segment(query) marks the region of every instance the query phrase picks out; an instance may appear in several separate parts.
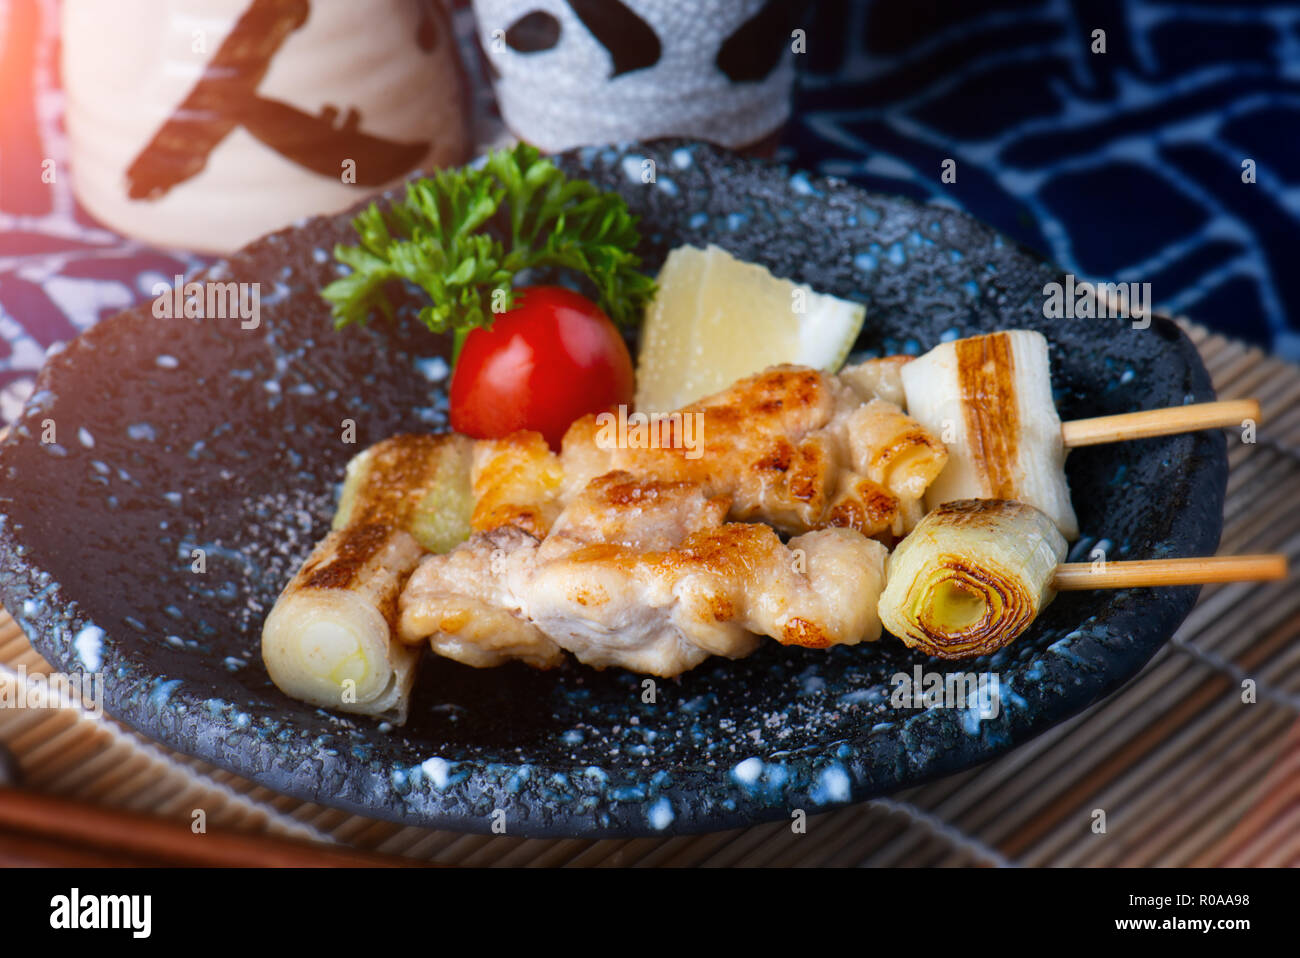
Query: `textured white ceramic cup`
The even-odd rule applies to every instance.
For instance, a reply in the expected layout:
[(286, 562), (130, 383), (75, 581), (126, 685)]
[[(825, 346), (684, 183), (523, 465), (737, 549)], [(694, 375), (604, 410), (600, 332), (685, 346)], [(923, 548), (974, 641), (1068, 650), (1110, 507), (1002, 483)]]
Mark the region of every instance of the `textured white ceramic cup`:
[(799, 47), (798, 22), (763, 0), (474, 0), (477, 29), (505, 123), (517, 136), (546, 150), (671, 135), (704, 139), (734, 148), (752, 145), (777, 131), (788, 118), (794, 77), (793, 56)]

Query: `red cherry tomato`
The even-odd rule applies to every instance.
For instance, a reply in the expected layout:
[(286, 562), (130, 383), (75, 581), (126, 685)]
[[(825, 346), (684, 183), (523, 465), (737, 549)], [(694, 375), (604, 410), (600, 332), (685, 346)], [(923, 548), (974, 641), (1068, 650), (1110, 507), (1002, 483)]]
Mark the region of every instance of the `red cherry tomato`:
[(522, 429), (539, 431), (556, 451), (568, 426), (583, 415), (633, 403), (634, 373), (631, 358), (621, 335), (599, 307), (586, 298), (562, 287), (538, 286), (520, 290), (514, 308), (495, 318), (490, 329), (473, 329), (466, 338), (455, 367), (450, 388), (450, 419), (453, 430), (477, 438), (498, 438)]

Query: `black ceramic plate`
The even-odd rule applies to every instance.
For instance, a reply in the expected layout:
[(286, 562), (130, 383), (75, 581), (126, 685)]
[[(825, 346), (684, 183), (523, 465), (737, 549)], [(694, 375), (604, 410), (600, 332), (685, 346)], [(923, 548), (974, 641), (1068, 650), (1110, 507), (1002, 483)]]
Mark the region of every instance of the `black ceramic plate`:
[[(273, 688), (259, 659), (260, 624), (283, 584), (326, 530), (344, 463), (355, 451), (394, 432), (442, 427), (446, 364), (417, 357), (444, 354), (447, 344), (404, 326), (334, 333), (316, 290), (336, 274), (328, 250), (351, 235), (345, 216), (270, 235), (215, 269), (210, 277), (262, 283), (261, 326), (244, 330), (237, 320), (157, 319), (147, 304), (98, 325), (48, 362), (20, 421), (0, 449), (0, 596), (45, 656), (60, 669), (102, 671), (107, 712), (160, 742), (301, 798), (410, 824), (489, 832), (494, 816), (514, 835), (635, 835), (719, 829), (826, 809), (918, 783), (996, 756), (1099, 700), (1135, 674), (1190, 611), (1196, 588), (1063, 594), (1016, 644), (991, 657), (953, 666), (918, 656), (894, 640), (819, 653), (768, 644), (746, 661), (717, 661), (659, 686), (655, 703), (643, 701), (641, 676), (570, 665), (556, 674), (514, 667), (482, 671), (426, 659), (407, 727), (393, 728), (294, 702)], [(584, 150), (564, 157), (567, 169), (622, 193), (643, 219), (647, 265), (655, 269), (673, 245), (714, 242), (783, 276), (868, 304), (861, 350), (920, 352), (949, 337), (1005, 328), (1037, 328), (1049, 337), (1059, 411), (1065, 419), (1211, 399), (1209, 379), (1191, 343), (1167, 320), (1140, 331), (1121, 319), (1044, 320), (1042, 288), (1057, 271), (963, 214), (876, 195), (692, 144), (669, 142), (648, 147)], [(1083, 533), (1072, 555), (1085, 558), (1099, 541), (1112, 559), (1211, 554), (1220, 534), (1227, 461), (1223, 436), (1205, 433), (1075, 451), (1067, 468)], [(992, 719), (972, 709), (893, 708), (890, 677), (918, 665), (929, 671), (993, 671), (1000, 677), (1001, 711)], [(356, 422), (356, 446), (340, 442), (345, 419)], [(192, 572), (192, 549), (206, 550), (206, 573)], [(656, 161), (656, 182), (642, 183), (645, 157)], [(45, 420), (54, 422), (56, 443), (41, 443)]]

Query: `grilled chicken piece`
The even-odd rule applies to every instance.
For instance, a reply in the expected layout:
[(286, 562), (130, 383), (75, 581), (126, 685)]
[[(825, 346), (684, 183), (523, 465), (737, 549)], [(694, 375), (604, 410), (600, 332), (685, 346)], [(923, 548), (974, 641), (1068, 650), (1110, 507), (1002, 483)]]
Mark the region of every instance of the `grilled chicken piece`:
[(645, 550), (673, 548), (694, 532), (722, 525), (731, 503), (726, 496), (707, 497), (699, 485), (687, 482), (673, 482), (637, 479), (627, 472), (615, 471), (596, 477), (569, 503), (555, 522), (543, 548), (544, 557), (552, 557), (580, 544), (609, 543)]
[(879, 399), (892, 403), (902, 409), (906, 410), (906, 396), (900, 369), (914, 358), (908, 355), (892, 355), (866, 361), (842, 368), (837, 375), (841, 382), (849, 386), (862, 402)]
[(901, 411), (897, 405), (880, 399), (873, 399), (845, 414), (844, 424), (854, 469), (902, 499), (919, 500), (947, 462), (946, 448), (922, 425)]
[(474, 448), (471, 483), (476, 503), (471, 520), (472, 531), (481, 532), (508, 525), (513, 525), (539, 538), (544, 537), (561, 508), (560, 496), (562, 489), (563, 470), (558, 457), (553, 453), (540, 433), (529, 431), (520, 431), (503, 438), (477, 441)]
[(600, 668), (614, 666), (669, 678), (691, 669), (712, 654), (736, 659), (752, 653), (764, 633), (785, 644), (819, 648), (880, 638), (880, 623), (874, 606), (883, 585), (885, 547), (849, 529), (820, 530), (794, 538), (787, 548), (770, 527), (759, 524), (732, 523), (692, 534), (678, 548), (646, 551), (610, 543), (589, 544), (539, 566), (528, 585), (526, 607), (532, 621), (585, 664)]
[(612, 443), (596, 416), (587, 416), (573, 424), (563, 440), (562, 458), (568, 495), (605, 471), (624, 470), (640, 478), (699, 483), (707, 495), (731, 497), (731, 520), (763, 521), (790, 535), (841, 524), (890, 541), (910, 530), (917, 500), (946, 463), (946, 450), (938, 438), (883, 399), (867, 402), (836, 377), (803, 367), (777, 365), (680, 411), (680, 417), (698, 416), (697, 443), (681, 442), (682, 418), (661, 424), (658, 448), (625, 448)]
[(904, 501), (879, 484), (868, 479), (845, 476), (845, 486), (830, 503), (825, 526), (849, 528), (881, 541), (892, 542), (902, 538), (920, 517), (914, 516), (917, 511), (911, 500)]
[(545, 542), (509, 526), (476, 536), (449, 554), (425, 557), (400, 597), (399, 633), (408, 644), (428, 638), (434, 651), (472, 665), (490, 666), (512, 657), (551, 662), (536, 652), (549, 641), (596, 667), (616, 666), (667, 677), (692, 669), (711, 654), (737, 658), (755, 650), (760, 632), (788, 644), (822, 647), (879, 638), (876, 601), (883, 584), (885, 547), (849, 529), (812, 532), (784, 545), (767, 525), (722, 524), (729, 505), (725, 497), (708, 497), (695, 483), (637, 480), (618, 472), (597, 477), (560, 514)]
[(535, 564), (539, 539), (525, 531), (509, 525), (474, 535), (450, 553), (427, 555), (410, 577), (399, 599), (398, 635), (406, 644), (416, 644), (428, 638), (433, 652), (477, 668), (495, 667), (516, 658), (538, 668), (553, 668), (564, 659), (560, 647), (528, 621), (522, 609), (522, 594)]
[(418, 643), (427, 637), (434, 652), (475, 667), (493, 667), (516, 658), (543, 669), (558, 664), (562, 657), (561, 648), (530, 622), (523, 608), (531, 574), (540, 563), (592, 543), (611, 542), (634, 548), (670, 548), (696, 530), (720, 526), (728, 507), (727, 499), (705, 499), (698, 487), (687, 483), (634, 482), (627, 473), (612, 473), (596, 479), (565, 508), (544, 545), (525, 529), (508, 524), (478, 534), (449, 554), (428, 556), (409, 580), (400, 600), (398, 631), (404, 643)]

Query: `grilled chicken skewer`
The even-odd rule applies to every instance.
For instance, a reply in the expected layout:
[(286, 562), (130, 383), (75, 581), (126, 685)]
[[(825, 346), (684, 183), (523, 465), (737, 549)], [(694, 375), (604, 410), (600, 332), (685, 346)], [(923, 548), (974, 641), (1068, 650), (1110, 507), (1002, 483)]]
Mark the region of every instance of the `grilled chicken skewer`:
[(881, 631), (875, 609), (887, 553), (883, 545), (849, 528), (809, 532), (783, 544), (770, 526), (724, 522), (731, 505), (726, 497), (709, 497), (698, 483), (642, 479), (621, 471), (595, 477), (562, 511), (544, 540), (511, 525), (476, 534), (448, 554), (425, 557), (401, 594), (399, 630), (403, 642), (429, 642), (435, 652), (480, 668), (517, 659), (542, 668), (558, 663), (564, 649), (594, 667), (616, 666), (661, 676), (676, 676), (715, 654), (736, 659), (755, 650), (761, 633), (785, 643), (817, 648), (877, 639)]
[[(849, 536), (830, 535), (785, 545), (767, 528), (721, 530), (723, 516), (771, 519), (791, 533), (841, 526), (894, 541), (918, 519), (924, 486), (944, 465), (943, 445), (889, 402), (864, 398), (833, 378), (809, 369), (778, 366), (683, 411), (708, 421), (707, 456), (689, 457), (685, 446), (651, 449), (604, 449), (592, 433), (595, 418), (575, 425), (561, 458), (551, 453), (540, 436), (528, 433), (470, 444), (467, 439), (398, 437), (365, 452), (351, 464), (334, 530), (284, 591), (263, 628), (264, 659), (277, 686), (300, 699), (368, 714), (403, 715), (416, 657), (394, 641), (393, 598), (425, 551), (443, 552), (466, 534), (464, 474), (466, 455), (472, 456), (472, 542), (438, 566), (442, 582), (410, 618), (406, 632), (429, 637), (434, 651), (483, 667), (516, 658), (542, 668), (558, 663), (563, 653), (552, 635), (562, 636), (578, 657), (593, 664), (648, 663), (644, 670), (672, 675), (712, 654), (744, 654), (755, 646), (754, 630), (801, 644), (822, 645), (876, 638), (873, 591), (863, 605), (868, 622), (848, 621), (821, 604), (812, 585), (839, 568), (830, 556), (844, 554), (881, 577), (885, 552)], [(615, 573), (585, 554), (559, 564), (560, 542), (576, 545), (572, 532), (547, 544), (545, 582), (556, 584), (567, 574), (625, 576), (625, 586), (650, 592), (667, 587), (644, 628), (619, 650), (606, 651), (616, 605), (576, 610), (562, 592), (537, 586), (529, 592), (531, 619), (504, 584), (521, 562), (533, 570), (528, 548), (544, 539), (567, 501), (579, 499), (593, 476), (607, 474), (625, 458), (645, 480), (726, 505), (706, 527), (682, 532), (670, 540), (609, 536), (609, 514), (627, 503), (599, 503), (600, 522), (586, 524), (582, 545), (619, 545)], [(813, 612), (804, 619), (740, 587), (746, 561), (751, 579), (761, 565), (771, 579)], [(691, 588), (733, 606), (705, 632), (701, 617), (678, 601)], [(444, 444), (455, 444), (440, 468), (423, 472), (417, 464)], [(814, 560), (818, 579), (794, 570), (802, 559)], [(585, 511), (590, 519), (594, 505), (584, 499), (569, 517)], [(725, 538), (735, 546), (734, 560), (721, 545)], [(670, 630), (658, 619), (679, 617)]]
[(1022, 634), (1058, 591), (1280, 579), (1288, 572), (1284, 555), (1108, 562), (1099, 568), (1090, 563), (1060, 564), (1066, 553), (1066, 541), (1048, 515), (1024, 503), (1001, 500), (964, 500), (946, 503), (926, 516), (890, 557), (887, 586), (879, 599), (879, 614), (885, 628), (909, 646), (943, 659), (962, 659), (993, 653)]
[(730, 498), (729, 519), (741, 522), (762, 521), (791, 536), (833, 526), (852, 528), (890, 543), (905, 534), (922, 514), (921, 496), (948, 459), (938, 436), (867, 388), (803, 366), (774, 366), (660, 420), (654, 445), (620, 441), (597, 415), (576, 420), (565, 435), (561, 454), (566, 499), (581, 490), (592, 478), (618, 469), (648, 480), (695, 483), (708, 495)]
[(1064, 471), (1064, 460), (1070, 447), (1236, 425), (1259, 416), (1259, 404), (1253, 400), (1200, 404), (1061, 423), (1052, 400), (1047, 341), (1040, 333), (1016, 329), (942, 343), (920, 358), (897, 367), (909, 415), (941, 437), (949, 453), (948, 464), (926, 491), (925, 502), (930, 510), (945, 502), (964, 499), (1014, 499), (1031, 504), (1048, 515), (1067, 539), (1077, 539), (1079, 531)]
[(384, 440), (355, 457), (349, 464), (332, 531), (319, 544), (280, 595), (263, 625), (262, 655), (272, 681), (289, 696), (314, 704), (403, 722), (420, 652), (393, 640), (398, 593), (426, 550), (444, 551), (469, 534), (471, 441), (461, 436), (403, 435)]
[[(597, 416), (574, 423), (557, 458), (534, 433), (475, 443), (459, 437), (430, 438), (442, 467), (423, 473), (388, 458), (420, 437), (398, 437), (353, 461), (334, 531), (282, 595), (264, 631), (264, 655), (276, 683), (301, 699), (371, 714), (402, 716), (414, 671), (414, 647), (427, 639), (436, 652), (479, 667), (519, 659), (542, 668), (559, 663), (565, 648), (589, 664), (674, 676), (714, 654), (736, 657), (752, 651), (761, 633), (791, 644), (821, 647), (878, 638), (876, 600), (883, 584), (884, 550), (863, 534), (891, 542), (907, 534), (942, 493), (930, 487), (935, 478), (958, 486), (988, 479), (972, 462), (998, 464), (1005, 487), (1048, 503), (1056, 535), (1077, 533), (1062, 468), (1066, 438), (1094, 442), (1135, 427), (1150, 435), (1205, 424), (1199, 416), (1174, 428), (1143, 413), (1137, 428), (1118, 417), (1061, 425), (1051, 404), (1045, 341), (1036, 333), (1018, 332), (944, 344), (967, 358), (955, 375), (939, 349), (918, 360), (892, 356), (847, 368), (837, 377), (798, 367), (774, 367), (675, 413), (651, 445), (610, 443)], [(984, 535), (985, 547), (1042, 551), (1041, 561), (1018, 557), (1034, 573), (1012, 602), (999, 593), (989, 621), (1020, 623), (951, 642), (950, 657), (976, 655), (1022, 630), (1051, 598), (1064, 547), (1025, 516), (1042, 514), (1023, 506), (1021, 534)], [(954, 392), (965, 420), (954, 444), (967, 447), (950, 467), (944, 445), (923, 422), (951, 432)], [(475, 536), (448, 555), (426, 558), (401, 594), (399, 623), (394, 599), (424, 551), (444, 551), (465, 537), (466, 515)], [(1014, 410), (1015, 430), (999, 432), (984, 402), (991, 395)], [(909, 385), (928, 363), (949, 378), (935, 391)], [(691, 415), (703, 422), (694, 448), (685, 440)], [(916, 420), (897, 407), (899, 398), (923, 407)], [(797, 536), (786, 544), (754, 520)], [(900, 549), (890, 567), (903, 570), (909, 550)], [(463, 477), (468, 470), (475, 502), (469, 506)], [(349, 678), (356, 702), (341, 695)]]
[[(814, 648), (874, 639), (880, 635), (873, 604), (883, 581), (884, 548), (863, 535), (896, 541), (921, 517), (921, 495), (947, 459), (941, 442), (879, 393), (901, 394), (893, 362), (884, 362), (879, 375), (848, 383), (804, 367), (776, 366), (668, 416), (653, 444), (618, 443), (598, 416), (588, 416), (571, 426), (557, 459), (532, 432), (479, 443), (475, 452), (475, 536), (448, 555), (425, 559), (402, 593), (399, 631), (404, 642), (429, 644), (436, 653), (482, 668), (517, 659), (544, 669), (560, 662), (564, 649), (593, 666), (615, 665), (664, 676), (680, 674), (712, 654), (734, 657), (752, 652), (759, 633)], [(785, 545), (767, 525), (747, 525), (757, 519), (797, 536)]]

